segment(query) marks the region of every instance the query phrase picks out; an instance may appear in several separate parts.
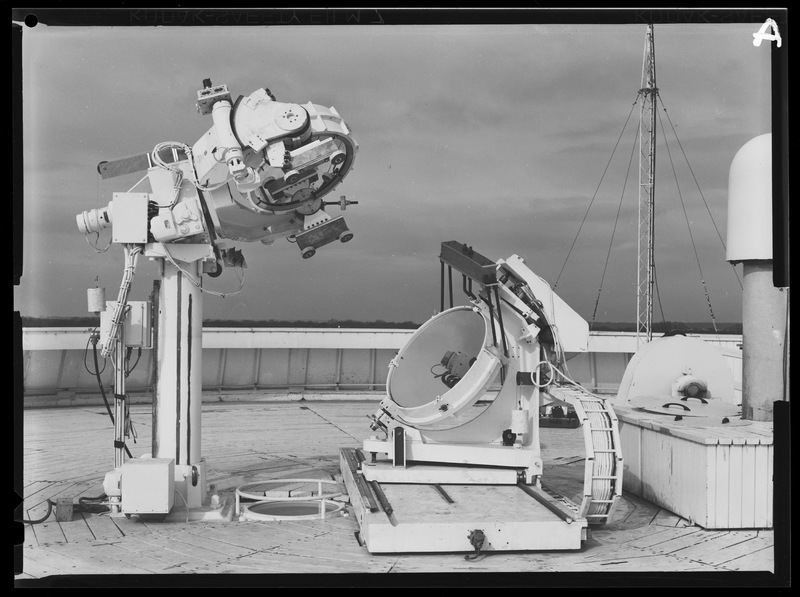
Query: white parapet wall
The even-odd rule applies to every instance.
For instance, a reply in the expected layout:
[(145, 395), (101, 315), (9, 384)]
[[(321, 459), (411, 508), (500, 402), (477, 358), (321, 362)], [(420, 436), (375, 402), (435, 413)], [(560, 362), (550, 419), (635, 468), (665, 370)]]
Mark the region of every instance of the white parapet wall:
[[(389, 363), (414, 333), (410, 329), (334, 328), (205, 328), (203, 332), (203, 377), (204, 401), (317, 398), (324, 399), (373, 399), (384, 392)], [(95, 373), (94, 356), (90, 340), (92, 328), (46, 328), (22, 329), (22, 370), (24, 406), (31, 407), (100, 403), (102, 396)], [(591, 332), (589, 353), (568, 353), (568, 375), (591, 391), (606, 394), (615, 394), (636, 345), (635, 334), (618, 332)], [(127, 381), (127, 390), (133, 402), (150, 401), (153, 375), (152, 350), (133, 350), (129, 365), (131, 372)], [(741, 384), (741, 335), (695, 335), (721, 347), (731, 368), (737, 389)], [(98, 366), (104, 391), (110, 395), (113, 381), (112, 367), (98, 355)]]

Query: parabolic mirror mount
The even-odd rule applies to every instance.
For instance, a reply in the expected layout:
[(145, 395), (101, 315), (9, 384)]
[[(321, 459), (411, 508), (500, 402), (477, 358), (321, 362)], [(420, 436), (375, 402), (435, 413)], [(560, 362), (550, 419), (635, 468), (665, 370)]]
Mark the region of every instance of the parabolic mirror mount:
[[(623, 466), (616, 417), (607, 399), (591, 393), (568, 377), (567, 354), (588, 351), (589, 324), (554, 293), (548, 284), (529, 269), (518, 255), (494, 262), (461, 242), (449, 241), (441, 245), (441, 311), (420, 327), (390, 363), (385, 396), (370, 421), (374, 436), (364, 441), (361, 450), (342, 449), (341, 467), (367, 548), (372, 552), (490, 550), (578, 549), (589, 524), (607, 523), (621, 495)], [(557, 406), (574, 414), (581, 426), (586, 454), (583, 491), (575, 503), (546, 486), (540, 443), (540, 413)], [(468, 305), (453, 305), (453, 277), (459, 274)], [(418, 538), (424, 526), (425, 540)]]

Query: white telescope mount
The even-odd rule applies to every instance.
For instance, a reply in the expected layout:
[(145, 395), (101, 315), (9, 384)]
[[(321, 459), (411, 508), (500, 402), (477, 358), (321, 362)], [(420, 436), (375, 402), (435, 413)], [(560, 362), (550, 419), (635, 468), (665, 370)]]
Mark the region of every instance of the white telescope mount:
[[(540, 415), (547, 407), (561, 406), (575, 412), (583, 428), (587, 457), (583, 497), (572, 510), (556, 507), (561, 516), (590, 523), (606, 523), (622, 492), (622, 462), (616, 417), (608, 401), (585, 390), (566, 375), (566, 355), (588, 350), (588, 324), (516, 255), (493, 262), (463, 243), (451, 241), (441, 244), (441, 311), (418, 329), (390, 363), (386, 393), (372, 419), (371, 428), (380, 434), (366, 440), (350, 466), (370, 484), (431, 484), (516, 485), (551, 507), (554, 501), (541, 492), (544, 475), (540, 439)], [(469, 305), (453, 306), (453, 270), (460, 274)], [(450, 308), (445, 308), (445, 286), (449, 286)]]
[[(304, 260), (313, 256), (318, 249), (335, 241), (349, 242), (353, 237), (342, 216), (331, 217), (324, 208), (333, 204), (343, 210), (355, 200), (325, 201), (325, 196), (339, 185), (352, 168), (358, 147), (346, 124), (333, 107), (278, 102), (267, 88), (233, 101), (226, 85), (214, 85), (207, 78), (197, 93), (197, 112), (212, 116), (213, 126), (192, 146), (172, 141), (157, 144), (151, 152), (98, 164), (98, 171), (104, 179), (144, 172), (144, 177), (127, 192), (115, 192), (109, 205), (77, 215), (78, 229), (89, 238), (107, 227), (111, 229), (111, 243), (123, 247), (126, 263), (117, 301), (106, 302), (100, 288), (89, 289), (90, 311), (101, 314), (100, 333), (92, 339), (114, 366), (115, 432), (115, 468), (105, 476), (104, 488), (113, 515), (166, 516), (172, 509), (176, 495), (187, 509), (199, 508), (207, 502), (207, 469), (201, 451), (203, 295), (209, 293), (226, 296), (243, 290), (244, 257), (228, 243), (260, 241), (264, 246), (284, 238), (297, 245)], [(151, 453), (133, 459), (126, 441), (133, 433), (125, 385), (127, 349), (136, 347), (153, 349), (154, 377), (152, 443)], [(156, 262), (159, 274), (149, 301), (137, 302), (127, 300), (140, 255)], [(218, 277), (225, 267), (242, 269), (239, 288), (229, 293), (210, 291), (204, 284), (205, 277)], [(136, 189), (146, 181), (150, 189)]]

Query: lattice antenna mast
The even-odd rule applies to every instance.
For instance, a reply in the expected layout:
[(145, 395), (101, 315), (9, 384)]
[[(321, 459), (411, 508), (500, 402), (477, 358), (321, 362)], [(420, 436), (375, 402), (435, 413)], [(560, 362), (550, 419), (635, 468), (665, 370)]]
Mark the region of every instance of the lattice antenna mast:
[(653, 24), (647, 27), (642, 73), (642, 83), (639, 93), (641, 97), (641, 110), (639, 140), (640, 150), (639, 157), (638, 264), (637, 287), (637, 348), (652, 339), (653, 290), (654, 286), (654, 224), (656, 131), (656, 104), (658, 92), (656, 81)]

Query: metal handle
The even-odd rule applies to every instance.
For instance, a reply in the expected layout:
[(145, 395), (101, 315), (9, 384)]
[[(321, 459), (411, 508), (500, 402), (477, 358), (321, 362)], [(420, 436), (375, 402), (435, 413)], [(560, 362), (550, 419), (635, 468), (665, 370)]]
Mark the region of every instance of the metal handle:
[(662, 408), (666, 408), (672, 406), (678, 406), (682, 408), (686, 411), (691, 411), (691, 410), (688, 406), (678, 403), (667, 403), (662, 405)]

